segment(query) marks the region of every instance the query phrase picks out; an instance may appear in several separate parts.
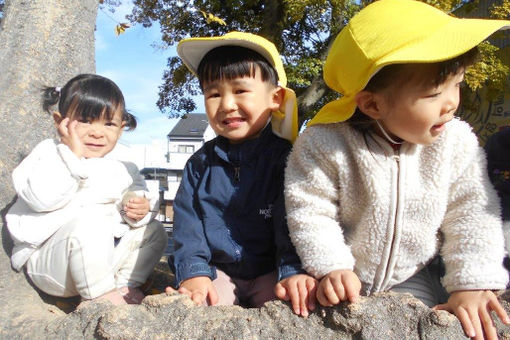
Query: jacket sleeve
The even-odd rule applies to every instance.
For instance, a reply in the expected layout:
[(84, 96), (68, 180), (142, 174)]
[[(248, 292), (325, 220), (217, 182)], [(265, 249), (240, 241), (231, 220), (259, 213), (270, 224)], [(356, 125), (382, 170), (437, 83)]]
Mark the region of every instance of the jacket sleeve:
[(276, 265), (278, 272), (278, 281), (297, 274), (306, 273), (302, 268), (301, 262), (290, 239), (286, 218), (285, 205), (283, 190), (284, 180), (283, 182), (285, 165), (290, 149), (289, 147), (279, 159), (277, 172), (275, 177), (278, 190), (278, 194), (273, 207), (273, 222), (275, 243), (277, 248)]
[(508, 274), (502, 265), (504, 254), (504, 243), (500, 213), (499, 200), (489, 180), (486, 170), (486, 161), (484, 151), (479, 147), (475, 136), (466, 127), (456, 139), (460, 141), (453, 147), (453, 163), (450, 167), (451, 171), (448, 205), (441, 229), (444, 239), (441, 254), (445, 262), (446, 274), (443, 279), (443, 284), (448, 292), (459, 290), (486, 289), (505, 289), (508, 279)]
[(211, 258), (211, 253), (204, 233), (203, 220), (201, 216), (200, 208), (195, 194), (199, 180), (199, 176), (193, 172), (192, 157), (188, 162), (183, 172), (182, 180), (174, 201), (174, 227), (173, 231), (174, 251), (173, 255), (169, 257), (169, 264), (175, 275), (175, 284), (177, 288), (185, 280), (193, 277), (206, 276), (215, 279), (215, 269), (209, 265)]
[[(138, 167), (134, 163), (128, 162), (123, 162), (128, 172), (132, 179), (132, 183), (128, 189), (128, 193), (132, 193), (138, 197), (144, 197), (148, 199), (149, 203), (149, 211), (140, 221), (136, 221), (128, 217), (124, 214), (122, 214), (124, 220), (132, 227), (136, 228), (144, 226), (154, 219), (159, 209), (159, 196), (151, 193), (148, 189), (144, 178), (140, 173)], [(122, 209), (123, 202), (118, 202), (120, 203), (119, 208)]]
[(318, 127), (309, 127), (297, 140), (288, 160), (285, 176), (285, 201), (287, 213), (287, 221), (291, 239), (301, 260), (304, 269), (313, 276), (319, 279), (333, 270), (344, 269), (352, 270), (354, 266), (354, 259), (350, 250), (344, 239), (343, 230), (338, 219), (339, 204), (338, 187), (342, 183), (338, 183), (338, 168), (341, 161), (333, 157), (341, 157), (341, 147), (332, 135)]
[(301, 262), (290, 239), (285, 214), (285, 208), (283, 192), (282, 192), (275, 202), (273, 210), (273, 220), (275, 237), (275, 241), (277, 249), (276, 265), (278, 270), (278, 281), (297, 274), (307, 273), (302, 268)]
[(72, 199), (79, 187), (81, 181), (87, 178), (86, 168), (83, 163), (66, 145), (62, 144), (56, 145), (53, 140), (49, 139), (38, 144), (34, 149), (15, 169), (12, 176), (15, 189), (20, 198), (24, 200), (35, 212), (42, 212), (53, 211), (63, 207)]

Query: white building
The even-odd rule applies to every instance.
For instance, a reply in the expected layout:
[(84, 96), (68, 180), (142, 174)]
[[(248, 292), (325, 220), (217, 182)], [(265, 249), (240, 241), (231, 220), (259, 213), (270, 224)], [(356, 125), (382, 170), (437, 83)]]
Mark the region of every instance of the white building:
[(166, 186), (163, 196), (163, 200), (165, 207), (165, 214), (167, 221), (173, 221), (173, 201), (181, 181), (183, 170), (187, 161), (192, 154), (202, 147), (203, 144), (216, 136), (208, 122), (206, 114), (186, 114), (181, 119), (170, 132), (167, 136), (168, 140), (167, 155)]

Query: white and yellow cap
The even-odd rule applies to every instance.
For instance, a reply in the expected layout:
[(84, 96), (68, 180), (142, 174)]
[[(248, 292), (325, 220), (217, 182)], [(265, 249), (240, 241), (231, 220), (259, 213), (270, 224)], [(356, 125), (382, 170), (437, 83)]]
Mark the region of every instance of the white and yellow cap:
[(273, 112), (271, 121), (273, 132), (277, 135), (292, 142), (296, 139), (298, 131), (297, 102), (295, 92), (291, 89), (286, 87), (287, 83), (287, 79), (281, 58), (274, 44), (268, 40), (260, 36), (254, 34), (241, 32), (230, 32), (222, 36), (189, 38), (181, 40), (177, 47), (177, 53), (183, 62), (191, 72), (197, 75), (197, 69), (204, 56), (213, 49), (222, 46), (238, 46), (253, 50), (261, 55), (273, 66), (277, 73), (279, 85), (285, 90), (285, 96), (279, 111)]

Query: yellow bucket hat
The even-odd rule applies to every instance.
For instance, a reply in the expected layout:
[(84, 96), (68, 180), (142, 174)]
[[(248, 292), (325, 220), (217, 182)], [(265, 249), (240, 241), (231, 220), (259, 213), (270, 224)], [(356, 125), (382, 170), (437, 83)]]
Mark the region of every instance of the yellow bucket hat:
[(423, 2), (411, 0), (379, 0), (369, 5), (356, 14), (337, 36), (330, 50), (323, 69), (323, 76), (326, 83), (330, 88), (342, 94), (342, 97), (325, 105), (307, 125), (335, 123), (348, 120), (356, 110), (355, 95), (365, 87), (373, 75), (386, 65), (400, 63), (421, 63), (438, 62), (454, 58), (470, 50), (497, 30), (510, 28), (510, 20), (464, 19), (455, 18)]
[(275, 69), (277, 73), (279, 84), (285, 91), (285, 96), (278, 112), (273, 112), (271, 121), (273, 132), (277, 135), (292, 142), (296, 139), (298, 131), (297, 102), (295, 92), (291, 89), (286, 87), (287, 79), (281, 58), (274, 44), (268, 40), (260, 36), (254, 34), (241, 32), (230, 32), (222, 36), (189, 38), (181, 40), (177, 47), (177, 53), (183, 62), (191, 72), (197, 75), (197, 70), (200, 63), (204, 56), (211, 50), (217, 47), (224, 46), (238, 46), (250, 49), (255, 51), (264, 57)]

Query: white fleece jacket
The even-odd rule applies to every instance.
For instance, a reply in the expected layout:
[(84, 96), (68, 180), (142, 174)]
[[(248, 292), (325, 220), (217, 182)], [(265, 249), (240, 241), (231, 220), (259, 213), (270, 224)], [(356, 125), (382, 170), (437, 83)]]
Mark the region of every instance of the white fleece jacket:
[(14, 242), (14, 247), (11, 262), (15, 270), (20, 270), (33, 252), (62, 226), (83, 214), (91, 214), (99, 219), (108, 217), (112, 222), (114, 236), (120, 237), (131, 227), (146, 226), (153, 218), (155, 213), (149, 213), (141, 220), (137, 222), (122, 214), (122, 199), (124, 194), (131, 191), (140, 197), (146, 197), (150, 203), (150, 211), (157, 211), (159, 203), (158, 197), (153, 197), (147, 189), (146, 185), (135, 164), (104, 158), (79, 159), (65, 144), (57, 144), (49, 138), (38, 144), (33, 150), (15, 169), (12, 176), (15, 189), (18, 195), (17, 200), (6, 215), (8, 229)]
[(384, 139), (376, 135), (368, 135), (365, 142), (363, 135), (345, 123), (310, 126), (297, 140), (288, 161), (285, 182), (285, 193), (288, 223), (291, 238), (306, 270), (317, 278), (337, 269), (353, 269), (361, 280), (364, 294), (387, 290), (409, 278), (425, 266), (439, 251), (447, 267), (443, 283), (448, 292), (464, 289), (502, 289), (506, 287), (508, 275), (502, 265), (504, 245), (498, 198), (487, 177), (485, 155), (467, 123), (454, 119), (434, 144), (427, 146), (404, 143), (397, 153)]

